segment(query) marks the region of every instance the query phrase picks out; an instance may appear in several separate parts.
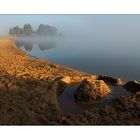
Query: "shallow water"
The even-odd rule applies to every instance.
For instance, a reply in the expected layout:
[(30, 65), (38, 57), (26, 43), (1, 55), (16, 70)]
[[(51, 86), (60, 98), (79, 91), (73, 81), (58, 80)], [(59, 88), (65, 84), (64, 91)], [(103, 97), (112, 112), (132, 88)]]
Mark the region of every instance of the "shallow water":
[(75, 101), (74, 100), (74, 94), (75, 90), (79, 87), (76, 85), (71, 85), (73, 86), (68, 86), (61, 95), (59, 95), (58, 99), (60, 106), (62, 110), (68, 113), (75, 114), (77, 114), (83, 112), (84, 108), (81, 107), (77, 105)]
[(123, 88), (119, 86), (118, 87), (114, 86), (108, 86), (111, 88), (112, 92), (108, 95), (106, 96), (108, 97), (104, 98), (98, 102), (97, 102), (94, 104), (81, 104), (75, 101), (74, 98), (74, 93), (77, 89), (79, 85), (68, 85), (64, 91), (58, 98), (60, 106), (62, 110), (68, 113), (74, 114), (78, 114), (81, 113), (85, 110), (89, 110), (89, 111), (95, 108), (98, 108), (103, 107), (107, 105), (111, 102), (111, 100), (121, 96), (130, 96), (131, 94), (131, 93), (127, 91)]

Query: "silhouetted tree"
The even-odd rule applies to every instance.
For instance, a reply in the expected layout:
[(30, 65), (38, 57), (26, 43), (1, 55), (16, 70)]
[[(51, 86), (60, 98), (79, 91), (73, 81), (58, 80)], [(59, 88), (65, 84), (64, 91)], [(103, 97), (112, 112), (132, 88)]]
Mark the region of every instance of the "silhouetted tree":
[(10, 34), (17, 35), (18, 34), (22, 34), (22, 29), (17, 26), (16, 26), (12, 28), (10, 28), (9, 33)]
[(37, 30), (37, 32), (33, 31), (32, 26), (29, 24), (25, 24), (22, 30), (20, 27), (16, 26), (12, 28), (9, 29), (9, 34), (14, 35), (45, 35), (52, 36), (57, 35), (57, 29), (55, 27), (48, 25), (40, 24)]
[(40, 24), (37, 31), (39, 33), (37, 34), (47, 35), (51, 35), (52, 36), (57, 34), (57, 29), (54, 27), (53, 26)]
[(23, 28), (23, 33), (27, 35), (32, 34), (33, 30), (32, 31), (32, 26), (29, 24), (25, 24)]
[(13, 34), (13, 29), (11, 28), (10, 27), (9, 34)]

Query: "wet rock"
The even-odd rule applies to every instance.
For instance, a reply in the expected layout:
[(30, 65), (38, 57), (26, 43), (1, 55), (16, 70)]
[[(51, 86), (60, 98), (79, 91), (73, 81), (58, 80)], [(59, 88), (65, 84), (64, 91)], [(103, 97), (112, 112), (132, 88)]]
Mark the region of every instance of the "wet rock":
[(140, 83), (137, 81), (130, 81), (126, 83), (123, 87), (129, 91), (133, 93), (136, 92), (140, 91)]
[(124, 81), (120, 78), (116, 78), (108, 76), (99, 75), (97, 79), (100, 80), (102, 80), (108, 83), (116, 85), (123, 85), (124, 83)]
[(83, 80), (78, 89), (75, 91), (74, 98), (78, 101), (82, 103), (91, 104), (95, 102), (95, 100), (99, 99), (107, 95), (111, 92), (110, 88), (107, 86), (103, 80), (98, 80), (86, 79), (84, 80)]

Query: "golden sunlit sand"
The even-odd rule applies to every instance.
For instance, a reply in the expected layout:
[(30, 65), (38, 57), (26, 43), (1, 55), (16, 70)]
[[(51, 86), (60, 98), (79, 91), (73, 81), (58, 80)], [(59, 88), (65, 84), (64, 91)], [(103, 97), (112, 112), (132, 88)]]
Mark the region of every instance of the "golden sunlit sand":
[[(59, 92), (65, 88), (66, 84), (78, 83), (87, 78), (92, 79), (98, 79), (102, 80), (103, 78), (85, 73), (47, 61), (31, 56), (16, 47), (14, 39), (4, 37), (0, 39), (0, 124), (30, 124), (34, 125), (39, 124), (87, 124), (92, 125), (101, 124), (140, 124), (139, 115), (140, 117), (140, 93), (138, 92), (134, 93), (130, 96), (126, 97), (120, 97), (114, 100), (107, 106), (103, 108), (99, 108), (91, 110), (90, 111), (86, 110), (76, 115), (73, 115), (65, 112), (61, 109), (57, 97), (58, 99)], [(108, 77), (104, 77), (105, 82), (107, 79), (108, 82)], [(119, 81), (119, 84), (125, 84)], [(112, 80), (114, 78), (109, 78)]]

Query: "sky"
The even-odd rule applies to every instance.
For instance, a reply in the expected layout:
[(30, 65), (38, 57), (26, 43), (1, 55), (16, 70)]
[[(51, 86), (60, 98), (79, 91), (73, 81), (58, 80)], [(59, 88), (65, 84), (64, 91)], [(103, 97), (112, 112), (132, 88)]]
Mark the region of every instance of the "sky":
[(7, 33), (9, 28), (12, 26), (18, 25), (22, 27), (25, 23), (30, 23), (33, 27), (35, 29), (37, 28), (39, 24), (47, 24), (55, 26), (60, 29), (63, 30), (64, 26), (67, 26), (69, 29), (69, 26), (73, 26), (73, 24), (78, 25), (82, 23), (83, 23), (84, 19), (85, 18), (81, 18), (81, 16), (64, 15), (0, 15), (0, 34)]
[[(122, 60), (126, 60), (125, 63), (129, 63), (129, 61), (132, 65), (134, 61), (136, 65), (135, 67), (137, 67), (137, 62), (139, 59), (140, 46), (139, 48), (140, 40), (140, 15), (0, 15), (0, 34), (2, 35), (8, 33), (9, 28), (12, 26), (20, 25), (18, 26), (23, 27), (25, 23), (30, 23), (35, 31), (39, 25), (40, 24), (48, 24), (54, 26), (58, 29), (58, 31), (63, 33), (67, 38), (66, 39), (65, 38), (66, 42), (65, 44), (61, 44), (61, 37), (60, 39), (59, 37), (60, 41), (56, 42), (61, 45), (68, 46), (70, 46), (67, 48), (74, 49), (72, 50), (79, 49), (76, 51), (83, 57), (80, 52), (84, 52), (83, 55), (87, 53), (88, 51), (87, 56), (92, 56), (94, 51), (95, 51), (95, 58), (97, 54), (99, 56), (98, 58), (102, 57), (103, 59), (103, 56), (109, 58), (106, 62), (111, 61), (110, 59), (114, 58), (114, 59), (122, 61)], [(68, 55), (66, 54), (68, 53), (64, 54), (63, 55), (64, 51), (60, 52), (60, 56)], [(77, 58), (77, 54), (73, 50), (72, 55), (76, 54), (76, 58)], [(101, 66), (104, 66), (104, 64), (101, 63)], [(123, 63), (121, 63), (123, 68), (124, 67)], [(115, 65), (116, 66), (112, 60), (113, 63), (113, 67)], [(108, 54), (111, 57), (107, 57)], [(93, 62), (95, 61), (94, 59)]]
[(75, 36), (81, 36), (85, 37), (90, 36), (99, 38), (99, 37), (105, 40), (110, 37), (112, 39), (116, 37), (117, 38), (131, 38), (136, 37), (134, 38), (139, 39), (140, 31), (140, 15), (0, 15), (0, 35), (7, 34), (10, 27), (18, 25), (22, 27), (26, 23), (30, 23), (35, 31), (39, 25), (40, 24), (48, 24), (54, 26), (58, 29), (58, 31), (68, 35)]

